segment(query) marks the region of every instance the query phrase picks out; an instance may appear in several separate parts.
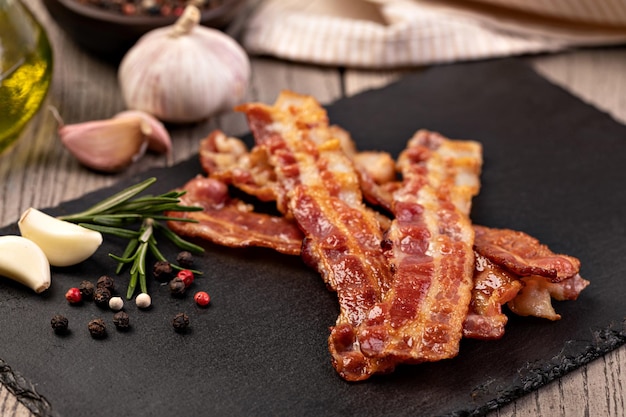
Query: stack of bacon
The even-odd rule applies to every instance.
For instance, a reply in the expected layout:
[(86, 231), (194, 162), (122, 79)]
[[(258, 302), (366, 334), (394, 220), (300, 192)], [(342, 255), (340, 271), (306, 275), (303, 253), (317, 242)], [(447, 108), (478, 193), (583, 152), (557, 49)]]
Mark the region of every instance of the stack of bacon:
[[(500, 308), (506, 302), (513, 313), (559, 320), (550, 299), (574, 300), (589, 283), (578, 275), (580, 263), (576, 258), (555, 254), (532, 237), (520, 232), (472, 225), (469, 216), (472, 197), (479, 192), (483, 150), (478, 142), (453, 140), (422, 129), (412, 137), (396, 162), (385, 152), (357, 152), (348, 132), (330, 125), (325, 111), (314, 98), (284, 91), (273, 106), (251, 102), (237, 108), (245, 113), (256, 144), (250, 151), (243, 142), (216, 130), (201, 142), (200, 159), (208, 177), (199, 175), (184, 186), (183, 204), (203, 206), (202, 212), (169, 213), (194, 219), (198, 222), (172, 222), (168, 225), (180, 235), (205, 239), (230, 247), (263, 246), (291, 255), (301, 255), (306, 264), (318, 270), (328, 287), (337, 293), (341, 312), (327, 340), (335, 369), (345, 380), (356, 381), (393, 370), (399, 363), (418, 363), (451, 358), (457, 355), (461, 338), (496, 339), (502, 337), (507, 318)], [(228, 195), (233, 186), (262, 201), (275, 201), (281, 216), (255, 212), (253, 206)]]

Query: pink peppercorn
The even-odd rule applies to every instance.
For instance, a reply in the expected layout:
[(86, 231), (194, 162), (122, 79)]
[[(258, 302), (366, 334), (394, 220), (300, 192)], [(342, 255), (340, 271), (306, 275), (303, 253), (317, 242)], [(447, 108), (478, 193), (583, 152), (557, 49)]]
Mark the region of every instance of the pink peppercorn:
[(186, 287), (188, 287), (193, 283), (194, 279), (194, 275), (192, 271), (187, 269), (182, 269), (184, 270), (180, 270), (177, 274), (177, 277), (181, 279), (184, 283)]
[(81, 302), (82, 300), (82, 296), (81, 292), (79, 288), (73, 287), (68, 290), (65, 295), (66, 300), (71, 304), (77, 304)]
[(207, 306), (210, 302), (210, 297), (208, 293), (204, 291), (198, 291), (194, 296), (194, 300), (196, 304), (202, 307), (203, 307)]

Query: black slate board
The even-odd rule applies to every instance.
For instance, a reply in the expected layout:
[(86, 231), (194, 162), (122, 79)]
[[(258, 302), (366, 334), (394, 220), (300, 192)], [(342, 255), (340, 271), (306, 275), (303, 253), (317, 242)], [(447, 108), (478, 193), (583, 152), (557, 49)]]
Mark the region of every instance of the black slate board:
[[(479, 415), (534, 389), (624, 343), (624, 265), (626, 218), (623, 214), (626, 198), (621, 186), (626, 182), (626, 127), (550, 83), (516, 59), (438, 66), (389, 86), (337, 102), (329, 107), (330, 120), (350, 129), (360, 149), (383, 149), (398, 153), (416, 128), (430, 128), (451, 137), (482, 141), (485, 155), (482, 193), (476, 198), (472, 215), (475, 223), (523, 230), (539, 238), (557, 252), (569, 253), (582, 259), (582, 275), (592, 282), (576, 302), (555, 303), (563, 319), (557, 322), (512, 317), (503, 340), (488, 342), (463, 340), (460, 356), (450, 361), (398, 368), (394, 374), (355, 384), (342, 381), (332, 369), (325, 341), (338, 312), (335, 296), (326, 290), (320, 278), (297, 259), (258, 249), (235, 250), (211, 246), (197, 265), (206, 273), (195, 281), (195, 289), (207, 289), (213, 297), (210, 309), (195, 308), (191, 299), (173, 300), (164, 287), (149, 279), (155, 307), (144, 313), (127, 304), (134, 328), (129, 333), (116, 332), (110, 322), (112, 313), (92, 305), (69, 307), (63, 297), (65, 290), (85, 279), (95, 280), (103, 273), (113, 274), (113, 263), (105, 254), (124, 250), (121, 243), (109, 238), (95, 257), (76, 267), (54, 270), (52, 289), (39, 297), (6, 279), (0, 279), (0, 358), (36, 385), (37, 391), (50, 401), (54, 413), (66, 416), (101, 416), (112, 415), (157, 416), (199, 415), (228, 416), (272, 415), (283, 416)], [(160, 179), (152, 193), (179, 186), (201, 171), (194, 158), (175, 167), (152, 171), (141, 177), (156, 175)], [(47, 211), (54, 214), (80, 210), (121, 188), (126, 182)], [(92, 340), (85, 329), (88, 320), (101, 315), (110, 323), (108, 339)], [(193, 329), (186, 335), (174, 334), (168, 321), (180, 310), (190, 314)], [(64, 338), (53, 334), (48, 321), (56, 312), (68, 315), (72, 332)], [(163, 250), (171, 259), (177, 251), (166, 246)], [(5, 234), (17, 232), (14, 225), (0, 231)]]

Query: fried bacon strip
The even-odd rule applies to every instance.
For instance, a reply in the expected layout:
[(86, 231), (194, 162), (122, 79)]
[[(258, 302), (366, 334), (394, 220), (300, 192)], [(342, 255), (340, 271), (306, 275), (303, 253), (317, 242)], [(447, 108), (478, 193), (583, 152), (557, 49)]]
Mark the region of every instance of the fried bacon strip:
[(534, 275), (521, 278), (523, 286), (518, 295), (512, 300), (507, 303), (512, 312), (521, 316), (532, 316), (544, 318), (551, 320), (559, 320), (561, 316), (557, 314), (552, 305), (552, 298), (560, 301), (567, 300), (576, 300), (582, 290), (589, 285), (589, 281), (582, 278), (578, 273), (571, 277), (558, 282), (552, 282), (544, 277)]
[(210, 177), (235, 186), (248, 194), (256, 197), (262, 201), (275, 201), (277, 193), (276, 177), (273, 168), (269, 163), (265, 149), (255, 147), (249, 152), (246, 145), (239, 138), (229, 137), (220, 130), (215, 130), (200, 142), (199, 155), (201, 164), (204, 170)]
[(392, 209), (395, 217), (385, 239), (385, 253), (394, 271), (391, 285), (382, 302), (377, 304), (359, 330), (358, 337), (363, 352), (368, 356), (380, 358), (394, 358), (398, 362), (416, 363), (451, 358), (457, 354), (473, 286), (474, 254), (472, 249), (474, 233), (467, 213), (471, 199), (479, 190), (466, 184), (479, 184), (464, 177), (478, 176), (482, 161), (480, 144), (468, 141), (451, 141), (435, 133), (423, 130), (416, 133), (398, 159), (403, 178), (402, 187), (395, 192)]
[[(574, 257), (555, 254), (536, 239), (524, 233), (506, 229), (495, 229), (474, 225), (476, 236), (474, 244), (477, 258), (482, 260), (476, 264), (470, 309), (464, 325), (464, 337), (484, 339), (496, 339), (502, 337), (507, 318), (501, 311), (501, 307), (513, 297), (517, 298), (507, 304), (515, 314), (532, 315), (553, 319), (557, 318), (551, 303), (552, 299), (559, 299), (559, 286), (554, 283), (550, 286), (542, 281), (555, 281), (579, 273), (580, 261)], [(388, 172), (392, 162), (384, 152), (368, 153), (367, 158), (361, 159), (357, 155), (353, 158), (361, 179), (364, 196), (369, 202), (391, 211), (393, 200), (393, 193), (401, 183), (390, 176), (381, 176), (380, 172)], [(575, 299), (588, 283), (578, 276), (576, 285), (568, 285), (568, 299)], [(477, 186), (471, 176), (467, 176), (458, 180), (459, 184), (464, 183), (471, 188)], [(526, 279), (518, 281), (521, 277), (531, 273), (536, 274), (534, 280)], [(480, 266), (488, 262), (487, 270), (482, 271)], [(530, 286), (516, 297), (520, 289)]]
[(381, 291), (390, 281), (390, 272), (381, 248), (382, 234), (380, 226), (372, 211), (364, 207), (358, 176), (351, 161), (342, 148), (341, 141), (329, 127), (325, 111), (310, 97), (284, 92), (272, 107), (262, 104), (248, 104), (241, 108), (246, 114), (257, 144), (265, 148), (276, 173), (281, 193), (276, 197), (287, 203), (288, 210), (305, 234), (302, 257), (307, 263), (319, 271), (329, 288), (337, 292), (340, 308), (340, 314), (329, 338), (329, 348), (333, 357), (333, 364), (340, 375), (348, 380), (359, 380), (389, 368), (385, 360), (371, 359), (363, 355), (352, 331), (362, 322), (373, 305), (381, 299)]
[(580, 261), (576, 258), (566, 255), (555, 254), (546, 246), (542, 244), (536, 239), (522, 232), (505, 229), (495, 229), (475, 225), (476, 237), (476, 250), (491, 261), (520, 276), (538, 275), (544, 277), (549, 278), (555, 283), (571, 277), (578, 273), (580, 268)]
[(299, 255), (301, 248), (302, 234), (296, 224), (284, 218), (254, 212), (252, 207), (239, 200), (229, 197), (227, 185), (215, 179), (198, 176), (186, 183), (183, 188), (187, 193), (181, 197), (181, 204), (192, 206), (201, 206), (204, 210), (195, 212), (168, 212), (169, 216), (186, 218), (195, 220), (199, 223), (172, 221), (168, 222), (168, 226), (175, 232), (183, 236), (205, 239), (224, 246), (233, 247), (241, 247), (256, 246), (272, 248), (279, 252), (291, 255)]
[(463, 337), (487, 340), (498, 339), (504, 335), (505, 326), (509, 319), (502, 311), (502, 306), (516, 297), (523, 285), (518, 277), (496, 265), (486, 258), (475, 252), (475, 265), (473, 281), (472, 296), (467, 316), (463, 326)]

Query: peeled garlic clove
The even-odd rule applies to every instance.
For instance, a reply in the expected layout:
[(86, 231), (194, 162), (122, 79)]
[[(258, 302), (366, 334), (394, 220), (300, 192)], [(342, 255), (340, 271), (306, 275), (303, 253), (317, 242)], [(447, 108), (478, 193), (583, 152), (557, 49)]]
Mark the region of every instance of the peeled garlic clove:
[(18, 226), (22, 236), (36, 243), (46, 255), (50, 265), (57, 266), (70, 266), (83, 261), (93, 255), (101, 244), (103, 239), (99, 232), (56, 218), (33, 208), (29, 208), (23, 213), (18, 222)]
[(104, 172), (118, 172), (143, 156), (148, 146), (148, 140), (142, 131), (142, 119), (138, 117), (123, 117), (105, 120), (93, 121), (63, 126), (58, 130), (62, 143), (82, 164), (92, 169)]
[(51, 282), (50, 265), (45, 254), (39, 246), (32, 241), (21, 236), (9, 235), (4, 236), (0, 236), (0, 275), (4, 276), (29, 287), (37, 293), (40, 293), (49, 288)]
[(200, 11), (194, 6), (189, 4), (175, 25), (155, 29), (145, 34), (125, 55), (118, 69), (118, 76), (123, 97), (128, 108), (145, 111), (164, 121), (179, 123), (196, 122), (207, 118), (221, 111), (229, 109), (242, 101), (246, 93), (250, 74), (250, 63), (247, 55), (241, 46), (232, 38), (218, 30), (198, 25)]
[(132, 118), (136, 117), (141, 119), (140, 129), (147, 138), (148, 142), (148, 150), (158, 153), (170, 154), (172, 149), (171, 137), (166, 129), (161, 122), (151, 115), (145, 112), (136, 110), (128, 110), (117, 114), (113, 118), (119, 118), (128, 117)]

